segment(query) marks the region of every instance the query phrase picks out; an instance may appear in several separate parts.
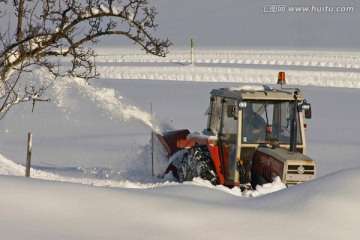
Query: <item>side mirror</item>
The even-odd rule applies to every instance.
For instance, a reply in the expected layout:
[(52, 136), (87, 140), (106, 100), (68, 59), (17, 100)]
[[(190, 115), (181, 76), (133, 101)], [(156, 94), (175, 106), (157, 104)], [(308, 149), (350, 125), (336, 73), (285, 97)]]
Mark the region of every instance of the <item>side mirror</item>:
[(311, 119), (312, 115), (311, 109), (311, 105), (312, 104), (305, 102), (302, 104), (302, 108), (305, 112), (305, 118), (307, 119)]
[(312, 116), (311, 109), (310, 107), (308, 110), (305, 110), (305, 118), (307, 119), (311, 119)]

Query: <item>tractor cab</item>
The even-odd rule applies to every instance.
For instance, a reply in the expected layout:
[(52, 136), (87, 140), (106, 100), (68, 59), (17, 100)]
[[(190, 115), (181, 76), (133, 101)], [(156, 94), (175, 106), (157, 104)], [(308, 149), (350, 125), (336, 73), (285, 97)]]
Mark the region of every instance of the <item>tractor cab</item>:
[(303, 108), (307, 111), (306, 117), (310, 117), (310, 106), (298, 92), (295, 100), (293, 93), (280, 90), (274, 90), (267, 86), (242, 86), (244, 87), (232, 88), (216, 89), (211, 92), (210, 105), (207, 112), (208, 118), (207, 131), (214, 132), (218, 135), (219, 156), (224, 176), (224, 181), (225, 185), (235, 185), (252, 181), (251, 177), (254, 172), (252, 168), (255, 153), (259, 147), (274, 149), (278, 147), (290, 150), (295, 148), (295, 151), (305, 155), (306, 151), (306, 146), (304, 122), (303, 117)]

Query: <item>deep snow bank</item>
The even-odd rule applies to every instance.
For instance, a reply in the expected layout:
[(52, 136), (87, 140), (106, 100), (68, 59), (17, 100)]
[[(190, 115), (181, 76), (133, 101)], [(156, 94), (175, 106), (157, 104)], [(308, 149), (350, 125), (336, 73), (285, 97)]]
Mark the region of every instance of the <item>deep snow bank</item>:
[[(168, 239), (170, 235), (172, 239), (194, 238), (199, 239), (216, 239), (220, 238), (233, 239), (240, 237), (247, 239), (263, 239), (265, 234), (268, 239), (356, 239), (360, 232), (358, 227), (360, 207), (358, 203), (360, 196), (360, 190), (354, 183), (360, 180), (360, 168), (343, 171), (269, 195), (254, 199), (236, 198), (231, 195), (205, 188), (192, 185), (181, 185), (139, 190), (133, 189), (87, 187), (76, 184), (53, 182), (9, 176), (0, 176), (0, 187), (2, 194), (0, 201), (1, 222), (3, 239), (23, 239), (23, 235), (30, 239), (48, 239), (51, 235), (53, 239), (77, 239), (81, 238), (92, 239)], [(219, 230), (219, 223), (225, 223)]]

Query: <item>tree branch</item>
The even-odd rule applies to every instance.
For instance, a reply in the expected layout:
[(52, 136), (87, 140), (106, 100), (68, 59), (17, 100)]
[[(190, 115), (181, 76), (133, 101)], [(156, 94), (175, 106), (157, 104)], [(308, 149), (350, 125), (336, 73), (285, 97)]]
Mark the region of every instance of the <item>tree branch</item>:
[[(142, 48), (145, 52), (162, 57), (166, 56), (168, 49), (172, 44), (168, 39), (162, 40), (152, 36), (157, 27), (155, 20), (157, 13), (155, 7), (149, 7), (147, 0), (109, 0), (105, 1), (97, 0), (88, 0), (84, 1), (68, 0), (61, 1), (53, 0), (35, 0), (31, 1), (23, 0), (13, 0), (12, 2), (4, 1), (0, 2), (0, 8), (5, 4), (5, 11), (0, 10), (0, 17), (5, 26), (8, 21), (8, 28), (4, 31), (0, 28), (0, 44), (4, 45), (0, 53), (0, 117), (4, 115), (12, 106), (21, 102), (34, 100), (28, 97), (28, 89), (21, 89), (22, 74), (30, 70), (33, 65), (44, 67), (55, 76), (71, 76), (83, 78), (87, 81), (98, 76), (94, 60), (97, 55), (94, 50), (84, 45), (88, 43), (97, 44), (102, 36), (112, 35), (126, 37)], [(61, 70), (60, 65), (53, 62), (54, 57), (67, 57), (72, 56), (71, 66), (65, 71)], [(47, 86), (40, 86), (32, 90), (41, 95), (45, 93)], [(12, 26), (11, 22), (16, 22), (16, 26)]]

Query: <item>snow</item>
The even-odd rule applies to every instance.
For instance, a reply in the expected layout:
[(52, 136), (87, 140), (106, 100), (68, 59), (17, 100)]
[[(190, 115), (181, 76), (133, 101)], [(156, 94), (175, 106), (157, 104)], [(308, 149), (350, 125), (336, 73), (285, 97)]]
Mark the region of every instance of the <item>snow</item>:
[(110, 9), (106, 6), (103, 4), (101, 4), (100, 7), (101, 10), (106, 13), (110, 13)]
[(218, 137), (213, 133), (215, 132), (206, 131), (206, 129), (200, 133), (199, 132), (195, 132), (191, 133), (188, 135), (187, 136), (187, 140), (192, 140), (190, 139), (195, 138), (207, 140), (214, 141), (218, 140)]
[[(279, 23), (279, 15), (263, 15), (259, 3), (249, 8), (257, 12), (211, 1), (180, 1), (171, 4), (167, 1), (153, 0), (159, 6), (160, 34), (167, 32), (175, 44), (167, 58), (159, 58), (148, 55), (134, 47), (108, 45), (99, 47), (97, 62), (100, 78), (89, 85), (78, 79), (59, 78), (48, 94), (52, 101), (48, 103), (37, 103), (32, 114), (32, 103), (15, 106), (0, 123), (0, 214), (1, 239), (220, 239), (357, 239), (360, 233), (359, 227), (360, 169), (358, 136), (360, 132), (357, 122), (360, 117), (357, 104), (360, 100), (359, 52), (348, 50), (353, 47), (352, 39), (358, 39), (352, 24), (358, 24), (356, 18), (345, 28), (336, 14), (298, 14), (299, 23), (288, 13), (282, 17), (288, 20), (283, 23), (265, 38), (258, 38), (249, 46), (251, 30), (256, 38), (271, 24)], [(288, 85), (300, 88), (304, 97), (312, 104), (313, 119), (307, 121), (307, 154), (316, 160), (317, 176), (315, 180), (288, 188), (276, 179), (271, 183), (256, 187), (256, 191), (241, 193), (239, 188), (230, 189), (223, 186), (214, 186), (200, 178), (179, 185), (170, 173), (162, 179), (151, 176), (151, 156), (150, 139), (152, 130), (156, 132), (187, 128), (198, 137), (207, 124), (204, 114), (208, 106), (209, 93), (213, 88), (245, 86), (252, 89), (261, 88), (265, 84), (276, 90), (277, 71), (285, 71)], [(33, 132), (33, 144), (31, 178), (24, 178), (27, 132)], [(180, 45), (195, 32), (200, 46), (195, 45), (195, 65), (190, 66), (190, 50)], [(25, 75), (29, 81), (51, 82), (51, 78), (42, 68)], [(295, 24), (303, 41), (295, 41), (297, 49), (285, 49), (294, 46), (290, 43), (296, 36), (278, 34), (287, 30), (292, 32)], [(239, 26), (246, 36), (239, 42), (238, 30), (230, 31), (230, 26), (237, 27), (242, 20), (253, 19), (253, 31), (250, 24)], [(193, 24), (189, 23), (193, 9), (208, 9)], [(312, 49), (307, 40), (315, 37), (325, 33), (325, 38), (316, 38)], [(318, 20), (310, 27), (303, 19)], [(359, 12), (341, 16), (345, 21)], [(228, 40), (221, 42), (224, 32), (229, 34)], [(348, 45), (341, 47), (347, 41), (342, 37), (350, 35)], [(300, 34), (306, 24), (306, 36)], [(279, 49), (277, 44), (284, 44), (284, 49)], [(336, 36), (331, 43), (328, 36)], [(276, 42), (277, 36), (285, 36)], [(159, 172), (165, 166), (157, 166)], [(332, 34), (328, 29), (337, 29)], [(235, 10), (241, 12), (235, 17)], [(249, 1), (243, 6), (251, 6)], [(174, 10), (185, 14), (175, 14)], [(330, 48), (325, 50), (318, 46)]]
[(270, 193), (281, 190), (286, 188), (285, 184), (282, 183), (280, 177), (277, 176), (272, 183), (270, 183), (264, 184), (260, 186), (258, 185), (255, 190), (255, 191), (250, 193), (251, 198), (252, 197), (256, 197)]
[(227, 88), (231, 91), (242, 91), (240, 90), (249, 91), (260, 91), (271, 90), (273, 89), (269, 86), (265, 85), (261, 86), (255, 85), (245, 85), (243, 86), (239, 86), (231, 87)]

